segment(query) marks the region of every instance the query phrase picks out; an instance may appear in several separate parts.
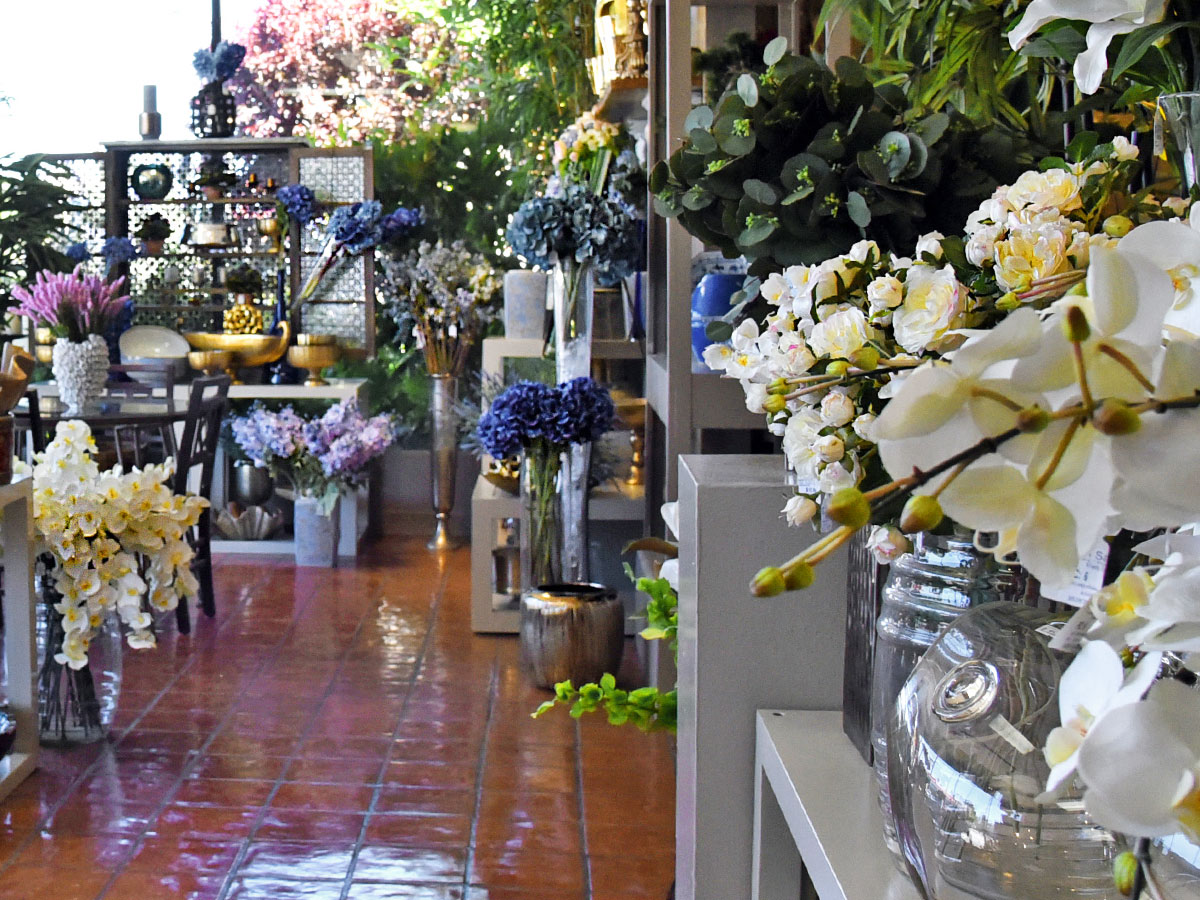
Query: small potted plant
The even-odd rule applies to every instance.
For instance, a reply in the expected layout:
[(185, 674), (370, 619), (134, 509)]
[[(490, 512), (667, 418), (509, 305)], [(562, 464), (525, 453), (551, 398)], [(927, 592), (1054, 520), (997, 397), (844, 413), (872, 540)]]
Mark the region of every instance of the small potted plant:
[(235, 267), (226, 275), (225, 284), (228, 293), (235, 298), (234, 305), (225, 310), (223, 317), (223, 331), (229, 334), (258, 334), (263, 331), (264, 323), (262, 312), (256, 304), (254, 299), (262, 292), (263, 284), (261, 273), (248, 264), (242, 263)]
[(155, 213), (145, 219), (134, 235), (142, 240), (147, 255), (154, 256), (161, 255), (165, 240), (171, 235), (171, 227), (167, 220), (159, 213)]
[(233, 186), (236, 182), (235, 177), (225, 169), (220, 160), (211, 161), (207, 160), (200, 166), (200, 171), (194, 183), (194, 187), (198, 189), (208, 201), (217, 201), (223, 196), (226, 188)]

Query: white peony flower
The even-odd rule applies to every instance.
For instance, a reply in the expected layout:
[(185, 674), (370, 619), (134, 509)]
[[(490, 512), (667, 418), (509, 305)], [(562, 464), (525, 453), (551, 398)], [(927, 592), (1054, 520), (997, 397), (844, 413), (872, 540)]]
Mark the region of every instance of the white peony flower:
[(927, 253), (937, 260), (941, 260), (943, 256), (943, 251), (940, 242), (946, 237), (938, 231), (934, 231), (923, 235), (918, 238), (915, 249), (915, 255), (919, 259)]
[(818, 478), (819, 487), (822, 493), (831, 495), (845, 488), (854, 487), (858, 480), (855, 473), (847, 470), (841, 461), (829, 464), (822, 469)]
[(821, 423), (826, 426), (840, 427), (849, 423), (856, 417), (857, 410), (852, 399), (843, 393), (832, 391), (823, 398), (820, 407)]
[(1022, 173), (1009, 188), (1006, 197), (1007, 204), (1014, 211), (1042, 212), (1051, 210), (1064, 214), (1081, 208), (1080, 179), (1071, 173), (1061, 169), (1050, 169), (1046, 171), (1031, 170)]
[(811, 520), (818, 510), (816, 503), (808, 497), (803, 495), (795, 495), (788, 500), (784, 507), (782, 514), (790, 526), (798, 526)]
[(808, 342), (814, 354), (820, 357), (825, 357), (845, 359), (870, 341), (879, 339), (880, 335), (876, 329), (871, 326), (862, 310), (855, 307), (849, 307), (835, 312), (814, 326)]
[[(1121, 135), (1118, 135), (1112, 139), (1113, 151), (1113, 156), (1118, 162), (1135, 161), (1139, 158), (1139, 149), (1129, 139)], [(1184, 199), (1182, 198), (1171, 198), (1174, 199)]]
[(881, 565), (889, 565), (901, 556), (911, 551), (911, 542), (899, 529), (889, 526), (874, 526), (867, 540), (867, 548), (873, 555), (877, 563)]
[(880, 312), (893, 309), (900, 305), (903, 301), (904, 289), (903, 283), (895, 276), (887, 275), (873, 279), (867, 287), (866, 293), (871, 309)]
[(910, 270), (907, 278), (904, 303), (893, 312), (893, 329), (897, 342), (910, 353), (922, 353), (930, 349), (938, 349), (950, 330), (959, 326), (966, 291), (958, 282), (952, 267), (947, 266), (940, 269), (924, 266)]
[(1007, 233), (1003, 226), (994, 224), (980, 226), (969, 238), (965, 246), (965, 254), (969, 262), (977, 266), (982, 266), (994, 262), (994, 258), (996, 243)]

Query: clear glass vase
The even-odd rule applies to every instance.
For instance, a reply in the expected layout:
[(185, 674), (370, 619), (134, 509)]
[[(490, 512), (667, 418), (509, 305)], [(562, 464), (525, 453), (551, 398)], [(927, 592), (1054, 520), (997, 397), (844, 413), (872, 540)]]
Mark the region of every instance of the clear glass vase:
[(540, 443), (526, 450), (521, 466), (520, 489), (525, 521), (521, 545), (521, 590), (525, 592), (547, 584), (556, 584), (562, 582), (561, 513), (558, 484), (562, 459), (557, 449)]
[(41, 743), (51, 745), (68, 745), (94, 742), (103, 739), (109, 732), (118, 702), (122, 679), (122, 635), (114, 614), (107, 616), (99, 628), (88, 649), (88, 665), (76, 670), (58, 662), (53, 658), (61, 648), (64, 634), (61, 614), (53, 607), (63, 599), (53, 585), (53, 564), (44, 557), (38, 562), (35, 586), (40, 603), (37, 619), (38, 685), (39, 727)]
[(1184, 186), (1189, 191), (1200, 182), (1200, 98), (1200, 92), (1186, 92), (1161, 95), (1158, 99), (1158, 113), (1156, 124), (1163, 124), (1166, 133), (1161, 140), (1156, 140), (1156, 144), (1161, 144), (1178, 169)]
[(909, 873), (931, 900), (1011, 900), (1119, 899), (1112, 875), (1112, 861), (1126, 845), (1087, 817), (1075, 786), (1051, 805), (1037, 803), (1050, 771), (1042, 751), (1048, 734), (1059, 722), (1057, 687), (1069, 657), (1048, 647), (1051, 621), (1066, 618), (1012, 602), (979, 606), (958, 619), (929, 649), (903, 687), (887, 727), (887, 760), (892, 814)]
[(590, 466), (592, 447), (590, 443), (572, 445), (562, 452), (562, 468), (560, 477), (561, 573), (564, 581), (575, 583), (586, 583), (590, 581), (589, 553), (589, 519), (588, 504), (590, 488)]
[(1016, 592), (1012, 583), (1017, 577), (1010, 567), (998, 567), (992, 555), (978, 551), (969, 536), (942, 536), (922, 533), (914, 539), (913, 550), (893, 563), (882, 593), (880, 612), (876, 625), (871, 680), (870, 729), (873, 758), (885, 828), (885, 842), (899, 864), (901, 857), (889, 810), (886, 724), (901, 688), (924, 653), (953, 621), (971, 607), (1009, 597)]
[(549, 287), (554, 315), (556, 376), (559, 383), (591, 374), (591, 351), (593, 323), (593, 268), (591, 264), (568, 260), (560, 262), (551, 274)]

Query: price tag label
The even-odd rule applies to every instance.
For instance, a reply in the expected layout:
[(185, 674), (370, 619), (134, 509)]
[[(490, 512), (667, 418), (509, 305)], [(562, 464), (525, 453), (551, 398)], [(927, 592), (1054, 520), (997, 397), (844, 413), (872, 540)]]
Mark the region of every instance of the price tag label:
[(1087, 603), (1091, 598), (1103, 585), (1103, 580), (1110, 549), (1107, 543), (1102, 540), (1081, 558), (1072, 582), (1064, 588), (1052, 589), (1043, 586), (1042, 591), (1044, 597), (1076, 607), (1080, 607)]
[(1081, 606), (1067, 623), (1060, 628), (1050, 641), (1048, 645), (1050, 649), (1071, 653), (1077, 652), (1081, 647), (1084, 638), (1096, 620), (1090, 606)]

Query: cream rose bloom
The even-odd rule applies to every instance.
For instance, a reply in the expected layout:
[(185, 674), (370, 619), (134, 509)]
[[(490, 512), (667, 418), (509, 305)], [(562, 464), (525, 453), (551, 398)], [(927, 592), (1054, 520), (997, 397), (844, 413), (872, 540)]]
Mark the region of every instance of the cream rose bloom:
[(939, 269), (928, 267), (916, 267), (908, 272), (905, 301), (893, 314), (893, 330), (898, 343), (909, 353), (919, 354), (928, 349), (936, 349), (951, 329), (958, 327), (963, 308), (964, 289), (957, 281), (953, 268), (948, 266)]
[(855, 307), (847, 307), (839, 310), (815, 325), (809, 338), (809, 345), (815, 355), (843, 359), (864, 346), (867, 342), (879, 339), (879, 332), (871, 326), (862, 310)]
[(1068, 235), (1062, 229), (1050, 227), (1037, 228), (1020, 228), (1011, 232), (1007, 239), (997, 243), (995, 249), (996, 266), (995, 271), (997, 283), (1007, 291), (1025, 291), (1036, 280), (1070, 270)]
[(1026, 171), (1009, 187), (1005, 201), (1014, 211), (1055, 209), (1064, 214), (1078, 209), (1083, 205), (1079, 195), (1080, 187), (1077, 177), (1062, 169), (1052, 169), (1044, 172)]
[(812, 519), (818, 508), (814, 501), (804, 495), (795, 495), (788, 500), (782, 513), (789, 525), (798, 526)]
[(842, 393), (835, 391), (826, 395), (821, 402), (820, 411), (820, 423), (825, 426), (840, 427), (849, 423), (856, 417), (857, 410), (854, 403), (849, 397)]
[(868, 285), (866, 293), (871, 309), (880, 312), (893, 309), (900, 305), (903, 301), (903, 284), (894, 276), (889, 275), (876, 278)]

